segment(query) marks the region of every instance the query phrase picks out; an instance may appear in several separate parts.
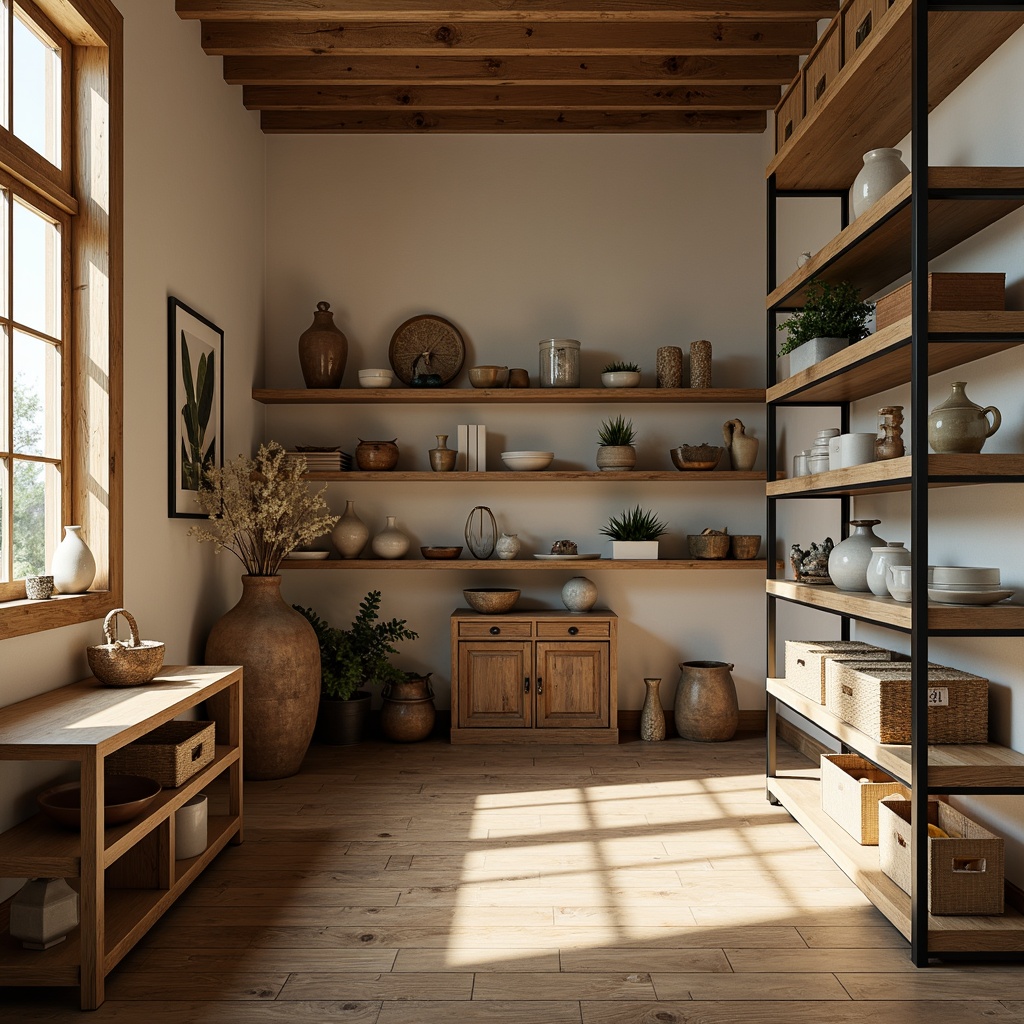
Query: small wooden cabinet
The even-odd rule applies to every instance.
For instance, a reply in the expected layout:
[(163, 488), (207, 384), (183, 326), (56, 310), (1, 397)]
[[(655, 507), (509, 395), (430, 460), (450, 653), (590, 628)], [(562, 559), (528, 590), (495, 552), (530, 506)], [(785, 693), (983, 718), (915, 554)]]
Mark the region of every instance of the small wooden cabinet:
[(541, 611), (487, 615), (460, 608), (451, 615), (452, 679), (452, 718), (451, 739), (453, 743), (526, 742), (617, 743), (617, 617), (607, 610), (577, 616), (569, 612)]

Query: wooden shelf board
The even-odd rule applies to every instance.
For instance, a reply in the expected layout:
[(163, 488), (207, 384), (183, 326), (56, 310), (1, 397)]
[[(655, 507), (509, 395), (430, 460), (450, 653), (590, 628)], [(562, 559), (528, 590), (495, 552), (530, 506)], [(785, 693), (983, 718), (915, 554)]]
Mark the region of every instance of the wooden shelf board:
[[(845, 402), (858, 400), (911, 381), (911, 318), (907, 317), (769, 388), (766, 399), (772, 403), (819, 401)], [(929, 374), (939, 373), (1024, 343), (1024, 311), (931, 311), (928, 326), (933, 339), (929, 346)], [(934, 340), (936, 336), (957, 336), (955, 340)]]
[[(997, 744), (937, 745), (929, 747), (929, 785), (953, 787), (1024, 787), (1024, 754)], [(785, 679), (767, 679), (767, 692), (798, 713), (909, 786), (912, 782), (911, 745), (882, 744), (838, 718), (825, 707), (786, 685)]]
[(299, 560), (282, 562), (281, 569), (313, 571), (356, 570), (400, 570), (419, 571), (442, 570), (547, 570), (577, 572), (637, 570), (650, 571), (686, 570), (707, 571), (751, 571), (766, 572), (767, 562), (763, 559), (743, 560), (729, 559), (707, 560), (662, 559), (640, 560), (602, 558), (590, 560), (535, 560), (531, 559), (503, 560), (498, 559), (482, 560), (467, 559), (435, 560), (416, 558), (391, 560), (379, 559), (330, 559), (318, 561)]
[(512, 389), (434, 388), (411, 388), (397, 387), (382, 389), (309, 389), (301, 388), (281, 389), (253, 388), (252, 399), (265, 404), (386, 404), (403, 405), (426, 404), (552, 404), (618, 403), (705, 404), (764, 403), (764, 388), (715, 388), (707, 389), (673, 388), (548, 388), (537, 387)]
[(361, 471), (313, 472), (304, 474), (302, 478), (317, 482), (407, 482), (470, 483), (474, 484), (498, 482), (530, 483), (541, 482), (588, 481), (607, 482), (612, 481), (637, 482), (722, 483), (766, 480), (766, 473), (759, 471), (681, 471), (665, 470), (601, 471), (593, 470), (548, 470), (532, 472), (493, 471), (471, 472), (398, 471), (370, 472)]
[[(830, 241), (806, 263), (769, 294), (766, 308), (802, 305), (807, 284), (815, 278), (832, 283), (849, 280), (866, 296), (872, 295), (910, 271), (911, 186), (911, 174)], [(1024, 168), (1002, 167), (934, 167), (929, 168), (928, 183), (931, 188), (1001, 188), (1022, 190), (1021, 197), (990, 199), (931, 199), (928, 204), (929, 258), (934, 258), (1024, 205)]]
[[(807, 118), (803, 120), (767, 168), (767, 175), (775, 174), (779, 189), (848, 189), (862, 165), (862, 154), (870, 149), (895, 146), (911, 131), (911, 0), (896, 0), (854, 58), (848, 62)], [(929, 104), (933, 109), (1024, 23), (1023, 12), (956, 11), (929, 15)], [(873, 101), (869, 97), (884, 97), (884, 101)]]
[[(909, 940), (911, 931), (910, 897), (879, 869), (877, 846), (861, 846), (821, 809), (818, 771), (809, 769), (788, 773), (767, 780), (768, 789), (885, 917)], [(962, 917), (928, 915), (928, 948), (930, 953), (953, 952), (1024, 952), (1024, 915), (1008, 907), (1003, 915)]]

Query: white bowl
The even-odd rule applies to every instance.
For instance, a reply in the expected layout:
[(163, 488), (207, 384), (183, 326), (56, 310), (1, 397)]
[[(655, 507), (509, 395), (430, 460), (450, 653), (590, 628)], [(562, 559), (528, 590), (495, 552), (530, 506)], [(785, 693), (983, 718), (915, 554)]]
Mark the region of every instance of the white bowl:
[(1000, 583), (1000, 568), (986, 567), (942, 566), (932, 566), (930, 574), (930, 582), (937, 584), (971, 584), (998, 587)]
[(358, 375), (360, 386), (368, 388), (389, 388), (393, 379), (393, 371), (386, 369), (364, 369), (358, 371)]
[(532, 451), (511, 451), (501, 453), (501, 459), (508, 469), (514, 471), (534, 471), (546, 469), (554, 459), (554, 452)]
[(604, 387), (613, 388), (622, 388), (637, 387), (640, 382), (640, 371), (613, 371), (601, 373), (601, 379)]
[(929, 588), (940, 590), (959, 591), (974, 591), (983, 592), (1000, 589), (1000, 584), (986, 584), (935, 583), (933, 582), (928, 584)]

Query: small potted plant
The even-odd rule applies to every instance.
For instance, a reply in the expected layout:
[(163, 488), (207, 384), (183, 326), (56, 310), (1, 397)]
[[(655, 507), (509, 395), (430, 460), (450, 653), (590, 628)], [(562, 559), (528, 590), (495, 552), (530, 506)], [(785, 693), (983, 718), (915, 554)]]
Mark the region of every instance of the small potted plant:
[(321, 657), (321, 692), (316, 735), (324, 742), (339, 745), (359, 742), (370, 706), (371, 694), (367, 687), (406, 680), (406, 674), (392, 665), (388, 657), (398, 653), (393, 644), (399, 641), (416, 639), (419, 635), (406, 627), (406, 620), (377, 621), (382, 596), (379, 591), (371, 591), (364, 597), (349, 630), (332, 627), (311, 609), (294, 606), (311, 624), (319, 642)]
[(599, 446), (596, 458), (596, 465), (601, 471), (622, 470), (631, 470), (636, 464), (636, 451), (633, 445), (635, 431), (631, 421), (625, 419), (621, 415), (612, 420), (602, 422), (599, 432)]
[(637, 387), (640, 382), (640, 367), (634, 362), (615, 361), (606, 365), (602, 371), (601, 378), (603, 386), (610, 388), (620, 388)]
[(653, 512), (644, 510), (638, 504), (634, 509), (622, 511), (619, 516), (610, 518), (608, 525), (599, 531), (612, 539), (612, 559), (657, 559), (659, 555), (659, 537), (667, 532), (667, 526), (657, 518)]
[(872, 303), (861, 301), (858, 289), (848, 282), (840, 282), (834, 285), (814, 279), (807, 286), (804, 307), (778, 326), (777, 330), (787, 332), (787, 339), (779, 351), (778, 379), (781, 380), (814, 364), (868, 335), (867, 322), (874, 308)]

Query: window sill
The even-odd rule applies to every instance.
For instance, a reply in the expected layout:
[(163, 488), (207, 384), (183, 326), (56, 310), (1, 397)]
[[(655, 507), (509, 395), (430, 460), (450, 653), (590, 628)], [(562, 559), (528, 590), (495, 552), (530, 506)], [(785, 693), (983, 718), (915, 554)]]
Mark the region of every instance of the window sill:
[(57, 595), (47, 600), (14, 600), (0, 603), (0, 640), (102, 618), (119, 603), (112, 591), (93, 591), (79, 595)]

